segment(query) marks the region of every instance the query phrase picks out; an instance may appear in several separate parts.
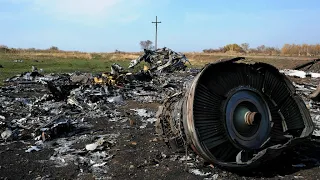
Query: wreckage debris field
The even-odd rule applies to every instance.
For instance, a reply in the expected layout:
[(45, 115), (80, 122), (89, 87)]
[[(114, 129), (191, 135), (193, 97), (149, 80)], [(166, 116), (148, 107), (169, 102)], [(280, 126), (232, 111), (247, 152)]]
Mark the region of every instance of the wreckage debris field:
[[(156, 133), (155, 126), (158, 108), (166, 98), (180, 92), (188, 87), (200, 69), (189, 66), (184, 70), (177, 70), (173, 72), (141, 71), (143, 63), (137, 66), (135, 73), (122, 73), (120, 66), (128, 67), (129, 61), (116, 61), (118, 65), (114, 64), (107, 60), (95, 60), (75, 59), (69, 62), (71, 67), (67, 69), (68, 63), (59, 65), (60, 60), (49, 60), (37, 61), (32, 60), (16, 61), (10, 59), (5, 62), (0, 70), (11, 67), (15, 74), (8, 73), (9, 78), (4, 83), (0, 90), (0, 179), (182, 179), (309, 179), (315, 179), (320, 178), (319, 168), (320, 152), (320, 115), (319, 111), (320, 103), (311, 100), (307, 97), (315, 90), (319, 82), (318, 69), (312, 69), (313, 75), (306, 77), (304, 71), (291, 71), (287, 70), (279, 71), (289, 76), (297, 91), (307, 106), (315, 126), (311, 142), (307, 142), (287, 151), (269, 164), (249, 172), (232, 172), (206, 162), (203, 158), (191, 151), (183, 152), (175, 152), (167, 146)], [(299, 64), (299, 60), (295, 60), (278, 67), (282, 70)], [(103, 72), (108, 72), (111, 66), (114, 70), (113, 74)], [(76, 60), (79, 65), (74, 65)], [(59, 66), (64, 66), (60, 71)], [(279, 63), (274, 59), (275, 64)]]

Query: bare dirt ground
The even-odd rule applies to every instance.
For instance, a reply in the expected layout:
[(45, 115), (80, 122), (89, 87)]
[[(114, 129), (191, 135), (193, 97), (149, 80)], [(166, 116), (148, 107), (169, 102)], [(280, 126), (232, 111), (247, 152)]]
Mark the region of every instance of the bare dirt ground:
[[(315, 135), (312, 141), (304, 143), (294, 149), (289, 150), (273, 161), (251, 172), (236, 172), (228, 171), (211, 164), (206, 163), (203, 159), (192, 152), (184, 153), (173, 152), (156, 135), (153, 121), (149, 121), (154, 117), (160, 102), (143, 102), (138, 100), (126, 99), (120, 103), (110, 104), (110, 109), (117, 109), (116, 117), (109, 115), (91, 118), (85, 115), (80, 124), (85, 126), (76, 128), (44, 142), (40, 149), (27, 152), (37, 141), (27, 129), (23, 130), (28, 132), (16, 140), (0, 141), (0, 179), (149, 179), (223, 179), (320, 179), (320, 142)], [(9, 91), (1, 91), (0, 97), (7, 96), (17, 98), (40, 97), (49, 92), (42, 87), (31, 92), (20, 91), (14, 94), (14, 89)], [(294, 82), (304, 87), (316, 87), (318, 79), (302, 78), (289, 78)], [(1, 110), (2, 115), (6, 118), (4, 122), (8, 125), (15, 117), (15, 111), (23, 111), (19, 109), (12, 109), (13, 113)], [(102, 137), (106, 140), (99, 147), (93, 150), (86, 149), (87, 145)], [(317, 103), (313, 102), (312, 107), (316, 110), (320, 107)], [(306, 95), (302, 89), (299, 93), (306, 99)], [(1, 108), (7, 103), (1, 99)], [(4, 124), (0, 124), (1, 129), (4, 130)], [(138, 110), (144, 110), (140, 114)]]

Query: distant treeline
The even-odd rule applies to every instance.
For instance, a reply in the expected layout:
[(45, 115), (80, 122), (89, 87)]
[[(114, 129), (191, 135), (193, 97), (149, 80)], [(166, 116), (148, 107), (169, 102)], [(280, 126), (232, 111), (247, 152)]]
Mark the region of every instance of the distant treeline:
[[(66, 52), (62, 50), (59, 50), (59, 48), (55, 46), (53, 46), (47, 49), (43, 49), (29, 48), (25, 49), (21, 48), (10, 48), (4, 45), (0, 45), (0, 52), (9, 53), (13, 53), (30, 52)], [(79, 51), (72, 51), (76, 53), (82, 53)]]
[[(240, 44), (229, 44), (219, 48), (215, 49), (204, 49), (203, 52), (206, 53), (233, 53), (250, 54), (273, 55), (307, 56), (320, 56), (320, 44), (284, 44), (281, 49), (275, 47), (271, 47), (263, 45), (259, 46), (255, 48), (250, 48), (249, 43), (244, 43)], [(57, 46), (52, 46), (47, 49), (42, 49), (30, 48), (26, 49), (20, 48), (10, 48), (4, 45), (0, 45), (0, 53), (16, 53), (31, 52), (29, 53), (36, 52), (57, 52), (80, 53), (84, 53), (86, 52), (74, 51), (68, 51), (60, 50)], [(127, 52), (116, 50), (112, 53), (130, 54), (134, 52)]]
[[(70, 51), (60, 50), (58, 47), (54, 46), (51, 47), (47, 49), (43, 49), (29, 48), (26, 49), (22, 48), (10, 48), (4, 45), (0, 45), (0, 53), (22, 53), (26, 52), (33, 53), (60, 53), (58, 52), (63, 53), (86, 53), (88, 52), (74, 51)], [(129, 52), (121, 51), (116, 49), (114, 52), (110, 52), (110, 53), (123, 54), (136, 54), (140, 52)]]
[(296, 44), (284, 44), (282, 48), (281, 49), (274, 47), (270, 47), (263, 45), (259, 46), (255, 48), (248, 48), (250, 47), (248, 43), (244, 43), (239, 45), (237, 44), (229, 44), (223, 47), (221, 47), (217, 49), (204, 49), (203, 52), (206, 53), (225, 53), (232, 52), (250, 54), (255, 54), (276, 55), (283, 55), (304, 56), (319, 56), (320, 54), (320, 44), (308, 45), (310, 44), (300, 44), (302, 45)]

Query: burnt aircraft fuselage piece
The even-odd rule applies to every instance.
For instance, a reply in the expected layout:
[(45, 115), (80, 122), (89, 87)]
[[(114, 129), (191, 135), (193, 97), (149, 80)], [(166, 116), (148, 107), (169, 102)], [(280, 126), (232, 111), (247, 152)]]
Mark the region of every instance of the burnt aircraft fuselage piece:
[(172, 146), (183, 149), (190, 147), (201, 156), (208, 161), (214, 164), (235, 170), (250, 169), (258, 166), (263, 162), (273, 159), (282, 153), (283, 150), (298, 143), (302, 140), (309, 138), (313, 132), (314, 126), (308, 110), (301, 97), (296, 94), (295, 88), (288, 78), (279, 72), (274, 66), (263, 63), (247, 64), (235, 62), (238, 59), (232, 59), (222, 62), (207, 64), (194, 79), (189, 87), (184, 92), (175, 94), (164, 101), (163, 105), (158, 108), (156, 130), (158, 134), (162, 136), (165, 141)]

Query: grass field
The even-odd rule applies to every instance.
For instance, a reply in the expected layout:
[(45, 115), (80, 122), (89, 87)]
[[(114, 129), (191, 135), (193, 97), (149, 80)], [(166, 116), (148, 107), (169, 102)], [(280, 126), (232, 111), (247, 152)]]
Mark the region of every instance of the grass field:
[[(128, 67), (130, 60), (137, 58), (140, 53), (124, 53), (120, 54), (114, 53), (85, 53), (63, 52), (50, 53), (46, 52), (40, 53), (23, 52), (19, 53), (0, 53), (0, 65), (4, 66), (0, 70), (0, 85), (2, 85), (4, 80), (15, 75), (28, 71), (30, 71), (32, 66), (36, 66), (38, 69), (42, 68), (45, 73), (58, 73), (79, 71), (82, 72), (91, 72), (93, 73), (110, 71), (111, 64), (115, 62), (121, 64), (124, 68)], [(314, 58), (298, 57), (290, 57), (268, 56), (247, 56), (248, 61), (263, 62), (271, 64), (279, 68), (290, 68)], [(187, 58), (191, 61), (193, 67), (201, 67), (206, 64), (224, 58), (232, 57), (231, 55), (217, 54), (193, 53), (186, 53)], [(14, 60), (23, 60), (23, 62), (14, 62)], [(140, 69), (143, 64), (142, 64), (136, 68)]]

